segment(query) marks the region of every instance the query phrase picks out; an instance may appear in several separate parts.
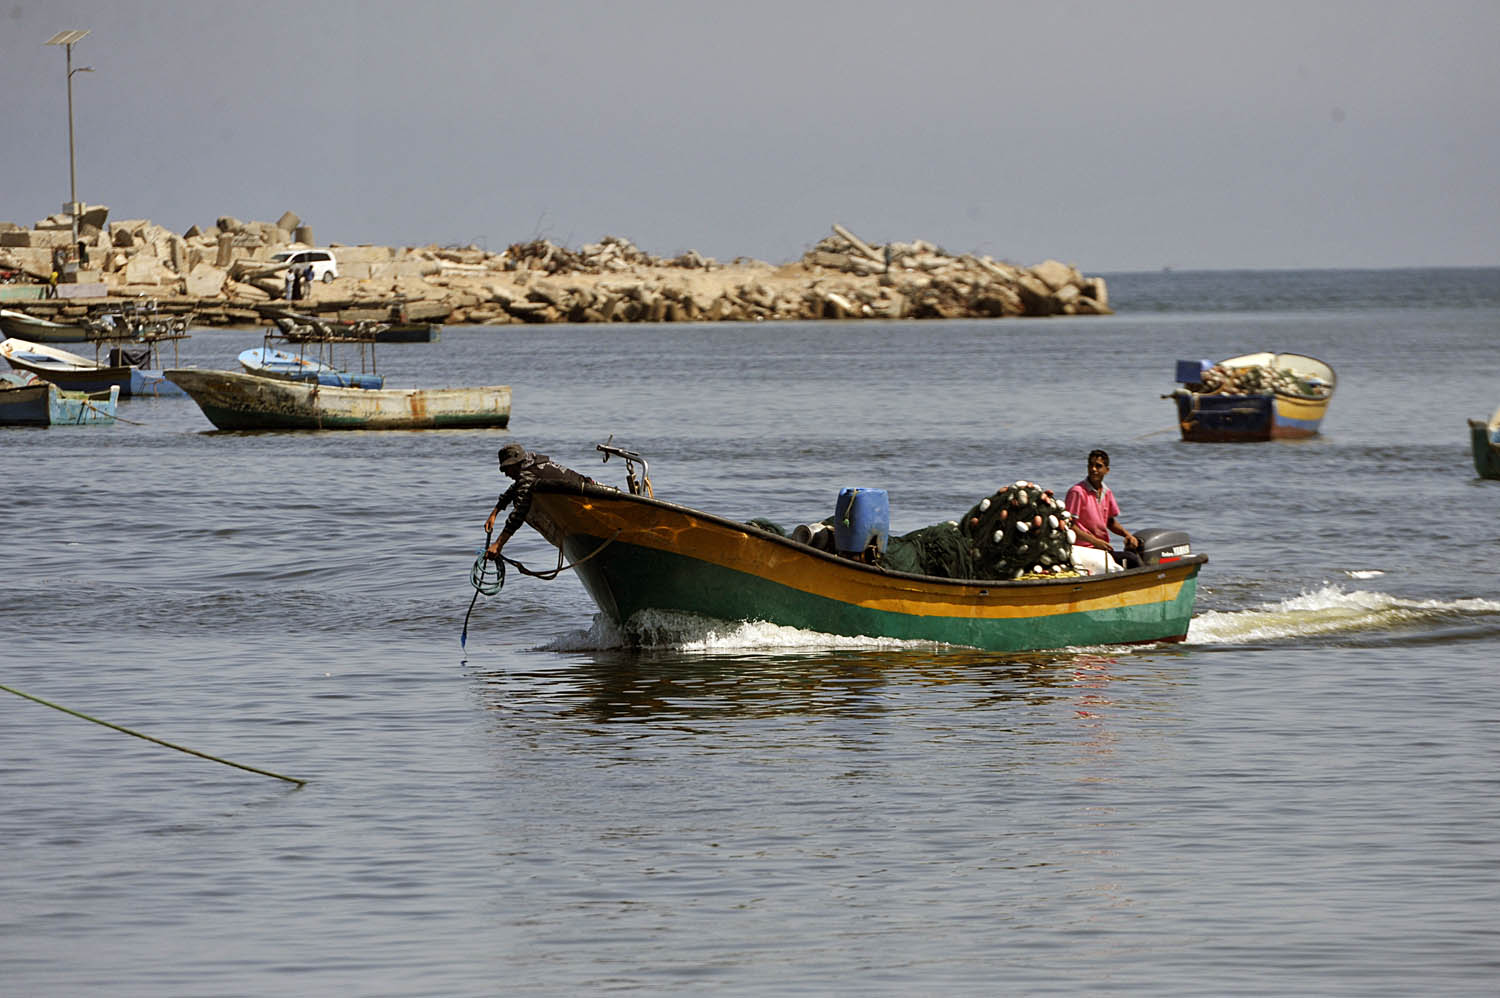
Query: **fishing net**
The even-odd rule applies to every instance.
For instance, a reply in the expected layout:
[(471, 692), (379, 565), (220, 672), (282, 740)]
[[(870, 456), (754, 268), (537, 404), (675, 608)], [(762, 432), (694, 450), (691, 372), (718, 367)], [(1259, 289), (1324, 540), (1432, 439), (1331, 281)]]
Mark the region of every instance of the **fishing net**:
[(891, 570), (942, 577), (968, 579), (1008, 579), (1073, 574), (1071, 516), (1053, 493), (1031, 481), (1023, 480), (1004, 486), (969, 509), (961, 520), (938, 524), (890, 539), (880, 564)]
[(894, 571), (949, 578), (974, 578), (972, 553), (969, 540), (961, 533), (957, 522), (949, 521), (916, 530), (901, 536), (888, 539), (886, 548), (880, 560), (880, 566)]
[(1203, 372), (1201, 382), (1188, 386), (1194, 392), (1233, 395), (1255, 394), (1269, 392), (1306, 398), (1325, 398), (1332, 394), (1332, 387), (1320, 378), (1303, 376), (1288, 368), (1273, 368), (1262, 365), (1232, 368), (1217, 364)]

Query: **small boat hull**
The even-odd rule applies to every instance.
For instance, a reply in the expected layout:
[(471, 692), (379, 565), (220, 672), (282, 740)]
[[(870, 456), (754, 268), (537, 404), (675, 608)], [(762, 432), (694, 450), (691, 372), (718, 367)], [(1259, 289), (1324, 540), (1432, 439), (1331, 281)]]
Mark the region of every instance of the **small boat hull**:
[(442, 328), (441, 323), (413, 322), (409, 323), (389, 322), (381, 325), (375, 334), (375, 341), (381, 343), (402, 343), (435, 342), (439, 341)]
[(41, 344), (13, 338), (0, 341), (0, 354), (12, 368), (29, 372), (55, 384), (66, 391), (77, 391), (93, 393), (106, 392), (111, 388), (119, 388), (119, 396), (180, 396), (184, 393), (164, 377), (163, 372), (126, 365), (98, 365), (84, 357)]
[(24, 385), (12, 385), (0, 381), (0, 426), (112, 425), (114, 421), (119, 394), (117, 385), (100, 393), (66, 392), (50, 382), (38, 381)]
[(1304, 439), (1319, 435), (1337, 381), (1331, 367), (1317, 359), (1294, 354), (1259, 353), (1224, 360), (1219, 366), (1230, 369), (1264, 367), (1295, 371), (1299, 376), (1315, 379), (1327, 386), (1326, 394), (1315, 397), (1280, 391), (1269, 391), (1240, 394), (1195, 391), (1180, 386), (1169, 396), (1175, 401), (1182, 440), (1192, 442), (1259, 442), (1281, 439)]
[(379, 374), (347, 372), (297, 354), (268, 347), (261, 347), (244, 351), (238, 355), (238, 361), (247, 372), (253, 375), (305, 382), (316, 382), (324, 386), (367, 389), (383, 388), (384, 378)]
[(63, 323), (42, 319), (17, 310), (0, 309), (0, 329), (5, 335), (41, 343), (66, 342), (82, 342), (88, 338), (89, 330), (85, 323)]
[(1181, 641), (1186, 636), (1195, 599), (1197, 574), (1206, 557), (1196, 554), (1168, 563), (1094, 577), (1062, 577), (1015, 581), (955, 580), (890, 572), (827, 553), (748, 525), (657, 500), (596, 486), (577, 488), (542, 481), (534, 491), (527, 521), (562, 551), (603, 613), (622, 627), (644, 611), (672, 611), (731, 621), (761, 621), (821, 633), (944, 643), (1005, 652), (1092, 645)]
[(186, 392), (216, 427), (225, 430), (331, 429), (426, 429), (504, 427), (509, 421), (511, 392), (508, 386), (435, 389), (369, 389), (343, 388), (223, 371), (172, 368), (164, 374)]
[(1492, 424), (1482, 420), (1470, 419), (1471, 449), (1475, 470), (1479, 477), (1489, 479), (1500, 479), (1500, 427), (1492, 428)]

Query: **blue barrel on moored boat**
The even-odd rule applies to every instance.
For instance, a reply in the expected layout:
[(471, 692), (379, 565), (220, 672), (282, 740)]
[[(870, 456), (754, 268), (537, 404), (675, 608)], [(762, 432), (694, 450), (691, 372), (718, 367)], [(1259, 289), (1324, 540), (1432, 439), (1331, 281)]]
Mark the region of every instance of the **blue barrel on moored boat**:
[(873, 543), (878, 551), (884, 552), (889, 530), (889, 506), (888, 493), (883, 489), (859, 488), (848, 487), (841, 490), (838, 496), (835, 519), (835, 546), (840, 553), (859, 556)]

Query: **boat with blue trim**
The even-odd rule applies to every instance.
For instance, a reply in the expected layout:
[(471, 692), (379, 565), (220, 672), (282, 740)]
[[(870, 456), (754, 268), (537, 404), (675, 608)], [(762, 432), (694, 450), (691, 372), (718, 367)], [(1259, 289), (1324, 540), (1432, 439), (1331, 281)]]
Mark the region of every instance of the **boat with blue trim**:
[(1215, 364), (1208, 361), (1177, 361), (1177, 378), (1181, 386), (1165, 397), (1175, 400), (1182, 440), (1194, 442), (1245, 442), (1305, 438), (1317, 435), (1338, 381), (1331, 365), (1310, 356), (1280, 352), (1260, 352), (1229, 358)]
[(0, 426), (113, 425), (120, 391), (117, 385), (100, 392), (64, 391), (54, 384), (29, 373), (0, 371)]
[(112, 387), (118, 388), (119, 396), (180, 396), (185, 394), (155, 367), (155, 346), (149, 342), (137, 348), (120, 345), (110, 348), (106, 360), (102, 363), (52, 346), (10, 337), (0, 342), (0, 356), (14, 369), (35, 374), (67, 391), (106, 392)]
[(238, 355), (238, 362), (248, 373), (294, 381), (313, 381), (321, 385), (348, 388), (379, 389), (383, 387), (384, 377), (376, 373), (350, 372), (301, 354), (275, 348), (268, 344), (261, 347), (245, 350)]

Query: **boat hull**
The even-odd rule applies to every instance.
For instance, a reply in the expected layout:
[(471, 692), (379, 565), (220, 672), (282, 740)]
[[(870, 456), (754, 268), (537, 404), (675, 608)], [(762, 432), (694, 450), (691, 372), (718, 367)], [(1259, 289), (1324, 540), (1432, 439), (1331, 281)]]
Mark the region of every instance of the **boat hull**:
[(172, 368), (164, 373), (188, 394), (217, 428), (227, 430), (313, 429), (423, 429), (505, 427), (509, 421), (511, 392), (509, 386), (439, 389), (364, 389), (335, 387), (223, 371)]
[(1262, 368), (1293, 372), (1297, 377), (1325, 387), (1323, 393), (1299, 394), (1279, 390), (1232, 394), (1225, 392), (1196, 392), (1190, 387), (1180, 387), (1171, 394), (1176, 405), (1180, 432), (1183, 440), (1193, 442), (1258, 442), (1279, 439), (1304, 439), (1318, 435), (1337, 383), (1333, 369), (1323, 361), (1299, 354), (1263, 352), (1226, 359), (1215, 366), (1233, 371)]
[(80, 356), (37, 343), (12, 338), (0, 342), (0, 353), (13, 369), (29, 372), (51, 382), (66, 391), (93, 393), (107, 392), (112, 388), (119, 388), (119, 396), (180, 396), (184, 393), (164, 377), (163, 372), (126, 365), (97, 365)]
[(379, 343), (400, 343), (439, 342), (442, 325), (437, 323), (419, 322), (408, 323), (390, 322), (382, 325), (375, 334), (375, 341)]
[(1318, 435), (1328, 404), (1328, 399), (1311, 400), (1268, 393), (1236, 396), (1200, 393), (1179, 390), (1172, 395), (1177, 406), (1181, 439), (1192, 442), (1257, 442), (1278, 439), (1302, 439)]
[(100, 393), (66, 392), (50, 382), (41, 381), (18, 387), (0, 386), (0, 426), (112, 425), (115, 421), (115, 414), (119, 393), (118, 386)]
[(1482, 420), (1470, 419), (1469, 424), (1471, 435), (1471, 449), (1475, 470), (1480, 477), (1488, 479), (1500, 479), (1500, 444), (1491, 434), (1490, 425)]
[(87, 325), (74, 323), (62, 323), (41, 319), (16, 310), (0, 309), (0, 331), (7, 335), (34, 342), (82, 342), (88, 338), (89, 332)]
[(316, 382), (323, 386), (368, 389), (383, 388), (384, 377), (379, 374), (347, 372), (294, 353), (263, 347), (244, 351), (237, 357), (241, 366), (252, 375), (304, 382)]
[(623, 627), (645, 611), (672, 611), (731, 621), (760, 621), (822, 633), (943, 643), (1006, 652), (1077, 646), (1179, 641), (1186, 637), (1196, 592), (1196, 576), (1206, 557), (1194, 555), (1168, 564), (1099, 576), (1010, 581), (953, 580), (886, 572), (752, 527), (679, 506), (598, 487), (578, 490), (543, 482), (534, 491), (528, 522), (561, 549), (604, 614)]

